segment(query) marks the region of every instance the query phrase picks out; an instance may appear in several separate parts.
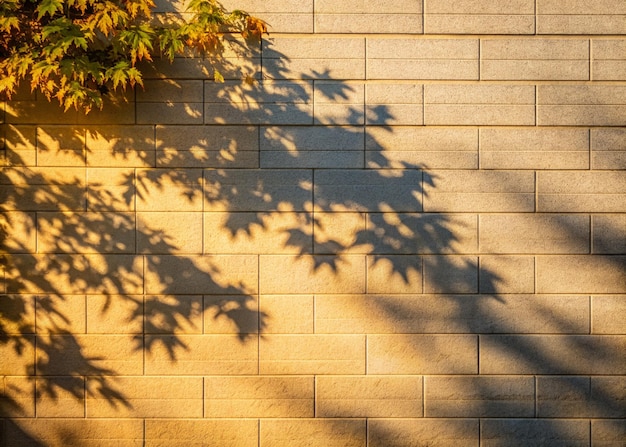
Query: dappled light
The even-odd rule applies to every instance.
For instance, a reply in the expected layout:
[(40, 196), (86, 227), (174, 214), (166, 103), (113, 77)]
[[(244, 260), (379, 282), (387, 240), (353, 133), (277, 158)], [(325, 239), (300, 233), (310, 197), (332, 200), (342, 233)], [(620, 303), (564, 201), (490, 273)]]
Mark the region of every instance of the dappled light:
[[(450, 58), (467, 60), (478, 39), (463, 37), (459, 49), (437, 50), (430, 60), (432, 76), (410, 78), (410, 65), (383, 79), (365, 77), (381, 57), (375, 45), (396, 40), (399, 61), (414, 61), (403, 37), (284, 34), (256, 44), (237, 39), (217, 62), (225, 83), (214, 83), (210, 61), (188, 54), (169, 65), (151, 64), (144, 89), (126, 91), (124, 104), (85, 116), (52, 108), (37, 94), (22, 91), (2, 106), (3, 167), (0, 171), (0, 241), (3, 294), (0, 298), (0, 446), (160, 445), (405, 447), (427, 445), (605, 445), (622, 445), (626, 362), (623, 318), (626, 269), (622, 171), (562, 166), (531, 156), (511, 168), (495, 156), (536, 150), (583, 152), (599, 141), (614, 153), (624, 151), (621, 109), (602, 108), (610, 123), (605, 126), (596, 115), (586, 121), (541, 123), (536, 119), (551, 86), (531, 79), (500, 96), (507, 83), (478, 82), (489, 110), (472, 112), (462, 98), (478, 84), (451, 81), (440, 72)], [(532, 125), (507, 116), (520, 99), (519, 114), (532, 113)], [(329, 26), (325, 12), (330, 2), (320, 2), (319, 26)], [(456, 100), (471, 119), (454, 118)], [(539, 94), (527, 108), (526, 87)], [(158, 3), (164, 15), (173, 12), (168, 1)]]

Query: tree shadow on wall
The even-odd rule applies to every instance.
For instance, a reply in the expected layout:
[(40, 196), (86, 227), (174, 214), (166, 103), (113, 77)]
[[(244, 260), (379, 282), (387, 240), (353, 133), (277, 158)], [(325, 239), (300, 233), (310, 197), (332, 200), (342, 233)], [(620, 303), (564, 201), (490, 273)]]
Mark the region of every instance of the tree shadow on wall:
[[(121, 356), (158, 355), (173, 365), (190, 349), (187, 334), (211, 334), (214, 323), (223, 334), (222, 320), (243, 344), (254, 343), (273, 320), (258, 306), (258, 293), (280, 293), (280, 286), (254, 283), (258, 273), (245, 263), (249, 253), (267, 255), (279, 252), (292, 256), (293, 262), (305, 262), (311, 275), (326, 272), (352, 290), (351, 279), (343, 273), (357, 255), (368, 255), (368, 270), (388, 284), (366, 301), (382, 311), (383, 319), (408, 321), (403, 333), (425, 334), (445, 331), (470, 335), (488, 334), (494, 347), (522, 359), (528, 370), (519, 374), (569, 374), (571, 366), (526, 339), (494, 334), (523, 334), (535, 330), (518, 326), (502, 308), (528, 305), (518, 298), (497, 293), (503, 282), (494, 272), (480, 265), (472, 249), (463, 249), (462, 231), (467, 222), (459, 215), (423, 212), (424, 197), (437, 186), (437, 178), (422, 164), (390, 159), (370, 127), (392, 134), (394, 115), (384, 105), (367, 108), (359, 98), (359, 84), (332, 80), (332, 71), (312, 73), (310, 79), (289, 80), (288, 57), (268, 47), (274, 59), (272, 78), (251, 85), (233, 81), (204, 87), (215, 102), (205, 107), (206, 124), (237, 123), (233, 126), (156, 126), (148, 125), (121, 137), (114, 129), (72, 126), (70, 131), (56, 126), (7, 125), (6, 158), (11, 161), (0, 178), (5, 229), (3, 234), (6, 292), (0, 305), (0, 349), (11, 359), (0, 373), (25, 379), (6, 385), (0, 397), (0, 414), (7, 418), (51, 416), (70, 400), (102, 399), (112, 407), (132, 411), (132, 402), (116, 381), (117, 376), (141, 375), (141, 359), (129, 365), (110, 361)], [(41, 158), (78, 159), (77, 168), (30, 167), (25, 154), (34, 153)], [(39, 443), (15, 421), (6, 426), (5, 442)], [(580, 329), (565, 318), (551, 314), (549, 325), (555, 332), (576, 332)], [(583, 339), (572, 338), (577, 353), (598, 355), (598, 346), (588, 347)], [(285, 293), (323, 293), (304, 280)], [(412, 306), (422, 293), (433, 294), (433, 308)], [(372, 437), (392, 439), (382, 425), (369, 424)], [(312, 107), (314, 97), (336, 106), (317, 114)], [(486, 405), (472, 414), (495, 418), (501, 414)], [(511, 417), (533, 417), (525, 406), (510, 410)], [(599, 403), (618, 412), (609, 395), (599, 394)], [(556, 436), (562, 427), (545, 422), (546, 436)], [(489, 380), (477, 384), (483, 394), (496, 392)], [(170, 211), (189, 219), (177, 223), (167, 219)], [(93, 349), (94, 340), (109, 345), (112, 351)], [(115, 161), (119, 169), (97, 169)], [(95, 162), (105, 152), (109, 162)], [(584, 384), (572, 381), (573, 387), (581, 391)], [(539, 301), (536, 305), (538, 319), (543, 313)], [(234, 262), (224, 263), (224, 254)], [(434, 342), (428, 349), (440, 349)]]

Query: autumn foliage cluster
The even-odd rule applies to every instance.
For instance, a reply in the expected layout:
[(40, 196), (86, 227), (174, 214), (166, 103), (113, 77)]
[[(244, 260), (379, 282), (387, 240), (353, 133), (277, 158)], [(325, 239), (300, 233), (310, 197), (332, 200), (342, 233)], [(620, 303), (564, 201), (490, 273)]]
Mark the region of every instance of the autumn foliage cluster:
[[(264, 22), (240, 10), (227, 11), (215, 0), (190, 0), (186, 13), (176, 14), (155, 14), (153, 0), (1, 0), (0, 5), (0, 93), (10, 97), (22, 82), (30, 83), (31, 90), (40, 92), (50, 100), (57, 99), (64, 109), (75, 108), (88, 112), (93, 108), (102, 108), (104, 96), (137, 85), (143, 85), (143, 76), (139, 61), (150, 62), (156, 57), (163, 57), (173, 61), (175, 56), (197, 51), (210, 57), (220, 55), (225, 49), (225, 36), (239, 34), (245, 39), (259, 39), (267, 29)], [(213, 74), (217, 81), (223, 80), (217, 68)]]

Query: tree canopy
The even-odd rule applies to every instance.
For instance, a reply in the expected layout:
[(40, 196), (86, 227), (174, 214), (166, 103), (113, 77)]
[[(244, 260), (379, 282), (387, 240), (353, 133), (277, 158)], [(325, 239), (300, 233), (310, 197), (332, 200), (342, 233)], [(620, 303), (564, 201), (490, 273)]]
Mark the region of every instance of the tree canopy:
[[(139, 61), (151, 61), (156, 57), (163, 57), (173, 61), (175, 56), (184, 54), (191, 49), (210, 56), (217, 56), (225, 50), (226, 35), (239, 34), (245, 39), (258, 40), (267, 30), (266, 23), (241, 10), (226, 11), (216, 0), (190, 0), (186, 14), (154, 14), (155, 5), (152, 0), (1, 0), (0, 5), (0, 92), (10, 98), (22, 82), (30, 83), (31, 90), (41, 92), (49, 100), (57, 99), (65, 110), (74, 107), (87, 113), (93, 108), (102, 108), (104, 96), (137, 85), (143, 85), (143, 76)], [(214, 80), (224, 81), (219, 69), (214, 69)]]

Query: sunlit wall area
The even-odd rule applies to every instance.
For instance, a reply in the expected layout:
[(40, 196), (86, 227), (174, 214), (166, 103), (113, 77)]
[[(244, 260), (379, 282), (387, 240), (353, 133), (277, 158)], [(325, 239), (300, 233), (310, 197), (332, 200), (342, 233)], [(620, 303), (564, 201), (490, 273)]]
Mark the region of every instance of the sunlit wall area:
[[(396, 0), (227, 0), (224, 7), (245, 9), (268, 22), (270, 35), (244, 53), (227, 53), (218, 65), (226, 81), (216, 84), (208, 58), (183, 57), (146, 66), (145, 86), (108, 101), (102, 111), (66, 111), (25, 88), (1, 105), (0, 234), (0, 447), (46, 446), (381, 447), (489, 447), (512, 446), (624, 447), (626, 440), (626, 8), (624, 0)], [(161, 13), (181, 9), (182, 2), (158, 1)]]

